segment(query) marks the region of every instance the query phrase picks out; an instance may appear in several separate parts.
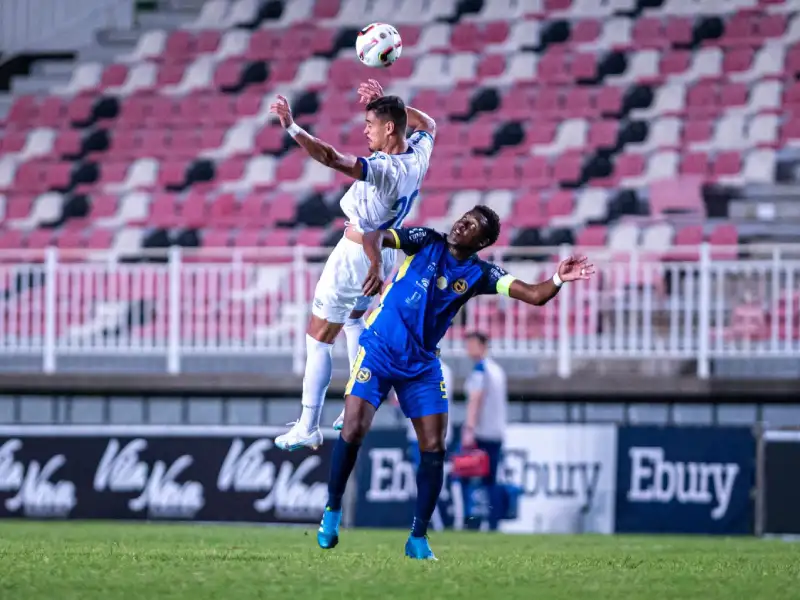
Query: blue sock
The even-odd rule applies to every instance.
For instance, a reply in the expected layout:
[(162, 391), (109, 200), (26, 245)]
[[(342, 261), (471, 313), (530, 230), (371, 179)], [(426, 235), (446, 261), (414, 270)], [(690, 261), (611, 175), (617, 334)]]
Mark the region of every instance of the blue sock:
[(419, 466), (416, 479), (417, 487), (417, 495), (414, 520), (411, 535), (415, 537), (422, 537), (426, 535), (428, 526), (437, 504), (444, 480), (444, 462), (445, 452), (421, 452)]
[(344, 494), (349, 477), (355, 465), (357, 456), (360, 448), (360, 444), (348, 443), (340, 436), (336, 442), (333, 452), (330, 475), (328, 485), (328, 501), (326, 506), (331, 510), (338, 511), (342, 509), (342, 498)]

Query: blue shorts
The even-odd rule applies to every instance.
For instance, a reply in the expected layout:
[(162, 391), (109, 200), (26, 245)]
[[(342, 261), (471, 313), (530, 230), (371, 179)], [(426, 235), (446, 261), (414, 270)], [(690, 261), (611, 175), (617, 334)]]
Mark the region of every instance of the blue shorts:
[(352, 395), (363, 399), (371, 404), (377, 409), (392, 387), (396, 390), (401, 409), (407, 418), (415, 418), (448, 412), (448, 400), (440, 360), (436, 358), (427, 363), (414, 365), (413, 374), (409, 374), (409, 369), (398, 366), (388, 350), (378, 341), (368, 341), (360, 346), (344, 396)]

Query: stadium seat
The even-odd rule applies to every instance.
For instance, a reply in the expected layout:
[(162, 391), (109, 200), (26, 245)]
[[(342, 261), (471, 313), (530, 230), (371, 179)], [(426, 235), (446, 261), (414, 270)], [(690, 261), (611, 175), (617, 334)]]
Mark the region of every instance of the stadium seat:
[[(373, 72), (386, 88), (437, 119), (437, 137), (430, 170), (422, 185), (422, 196), (406, 222), (446, 225), (472, 204), (492, 206), (503, 219), (503, 244), (534, 228), (543, 238), (551, 228), (569, 241), (621, 251), (637, 248), (650, 257), (697, 259), (696, 251), (673, 249), (705, 241), (706, 204), (720, 186), (737, 199), (788, 175), (800, 134), (800, 22), (789, 2), (665, 0), (658, 2), (570, 0), (498, 0), (479, 2), (398, 0), (392, 4), (392, 22), (403, 32), (403, 56), (392, 68)], [(320, 193), (335, 212), (335, 197), (350, 180), (309, 159), (267, 113), (275, 93), (286, 93), (295, 106), (299, 123), (343, 152), (364, 155), (363, 112), (354, 90), (366, 73), (357, 63), (351, 47), (353, 33), (366, 22), (387, 20), (384, 8), (368, 0), (295, 0), (278, 4), (249, 0), (206, 0), (196, 15), (164, 25), (146, 25), (127, 52), (91, 54), (45, 93), (16, 95), (0, 124), (0, 182), (3, 246), (90, 248), (135, 253), (151, 229), (196, 229), (204, 247), (322, 245), (327, 239), (323, 228), (303, 226), (297, 208), (312, 193)], [(708, 227), (708, 241), (720, 248), (749, 234), (708, 208), (723, 225)], [(73, 216), (69, 204), (85, 200), (88, 212)]]

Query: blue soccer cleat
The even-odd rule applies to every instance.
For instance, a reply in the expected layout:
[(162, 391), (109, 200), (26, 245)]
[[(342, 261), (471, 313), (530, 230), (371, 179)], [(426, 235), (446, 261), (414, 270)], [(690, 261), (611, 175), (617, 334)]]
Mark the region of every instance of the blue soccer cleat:
[(333, 549), (338, 544), (339, 536), (339, 531), (342, 515), (342, 510), (336, 511), (326, 508), (319, 528), (317, 534), (318, 545), (323, 549)]
[(345, 413), (344, 408), (336, 419), (333, 424), (333, 429), (336, 431), (340, 431), (343, 429), (344, 421), (344, 415)]
[(409, 536), (405, 546), (405, 555), (410, 558), (420, 560), (438, 560), (435, 556), (430, 547), (427, 537), (419, 537)]

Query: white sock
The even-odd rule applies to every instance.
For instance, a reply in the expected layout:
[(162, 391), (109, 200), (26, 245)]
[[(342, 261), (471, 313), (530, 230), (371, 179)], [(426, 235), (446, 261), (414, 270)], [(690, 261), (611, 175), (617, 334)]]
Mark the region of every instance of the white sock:
[(326, 393), (331, 380), (332, 370), (332, 358), (331, 354), (333, 345), (321, 342), (306, 334), (306, 346), (307, 352), (305, 373), (303, 382), (302, 409), (300, 423), (307, 431), (311, 431), (319, 427), (321, 415)]
[(364, 318), (354, 319), (348, 318), (344, 326), (344, 331), (346, 339), (350, 368), (352, 370), (358, 352), (360, 335), (364, 331), (365, 327)]

